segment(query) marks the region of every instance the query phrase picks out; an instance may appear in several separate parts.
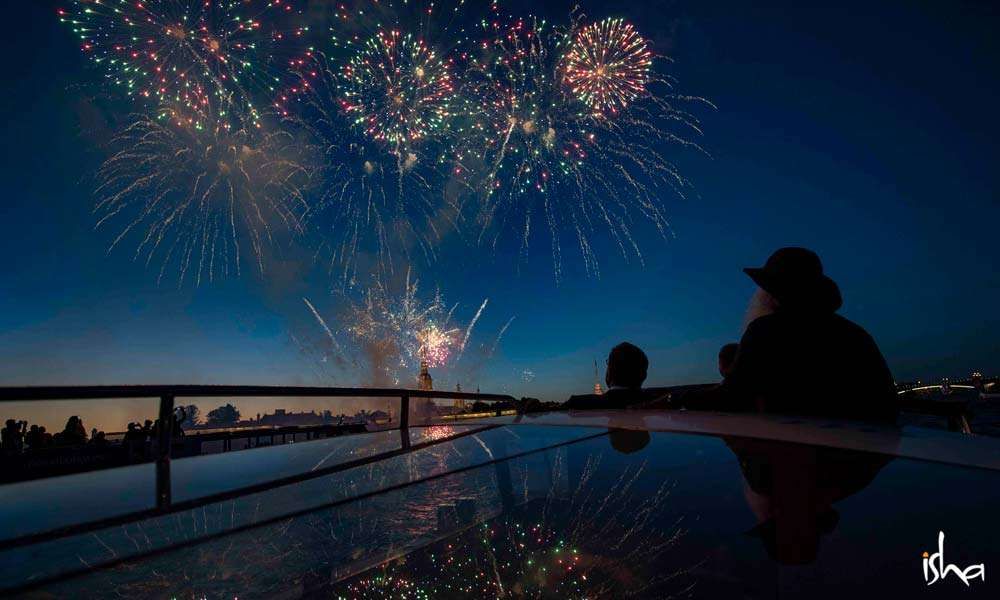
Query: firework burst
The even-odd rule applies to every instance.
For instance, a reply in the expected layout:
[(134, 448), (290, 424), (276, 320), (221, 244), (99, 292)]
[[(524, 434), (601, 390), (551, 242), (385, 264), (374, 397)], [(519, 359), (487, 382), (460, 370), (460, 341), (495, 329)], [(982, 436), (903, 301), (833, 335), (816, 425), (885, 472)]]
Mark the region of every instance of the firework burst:
[(169, 267), (178, 266), (180, 283), (191, 275), (196, 285), (207, 279), (241, 273), (241, 261), (248, 256), (263, 275), (265, 248), (283, 233), (300, 233), (307, 206), (301, 187), (309, 175), (298, 157), (297, 145), (287, 132), (252, 129), (207, 128), (174, 115), (152, 118), (140, 115), (114, 139), (114, 145), (121, 149), (103, 164), (98, 174), (97, 228), (118, 228), (108, 252), (132, 239), (138, 240), (134, 257), (149, 264), (155, 260), (162, 261), (158, 280), (162, 280)]
[(424, 134), (417, 135), (400, 121), (396, 129), (379, 119), (373, 127), (365, 125), (367, 118), (358, 119), (358, 105), (346, 100), (343, 84), (345, 68), (321, 53), (310, 53), (294, 65), (301, 79), (275, 105), (287, 128), (304, 132), (309, 144), (319, 158), (314, 182), (316, 199), (307, 218), (319, 241), (318, 255), (328, 257), (330, 274), (345, 287), (355, 283), (366, 266), (381, 273), (390, 273), (396, 255), (410, 262), (415, 254), (425, 260), (433, 260), (438, 244), (446, 232), (457, 227), (455, 205), (442, 190), (449, 167), (443, 141)]
[(421, 39), (394, 30), (381, 31), (364, 43), (362, 50), (343, 67), (339, 97), (342, 108), (355, 127), (361, 129), (375, 140), (386, 142), (395, 156), (405, 159), (411, 146), (445, 130), (450, 111), (449, 105), (454, 89), (448, 64), (442, 60)]
[(625, 109), (634, 101), (647, 93), (646, 86), (650, 80), (650, 70), (653, 56), (646, 42), (632, 25), (620, 19), (605, 19), (579, 29), (563, 60), (562, 69), (563, 80), (575, 96), (597, 113), (614, 115)]
[[(555, 277), (560, 279), (563, 236), (574, 238), (589, 273), (599, 274), (597, 254), (590, 238), (599, 229), (610, 236), (624, 257), (643, 257), (632, 228), (639, 222), (648, 223), (663, 237), (670, 231), (661, 201), (665, 191), (684, 197), (690, 184), (667, 155), (674, 146), (701, 147), (689, 137), (701, 135), (698, 120), (681, 105), (705, 101), (672, 93), (673, 81), (665, 77), (643, 76), (641, 87), (645, 92), (630, 105), (616, 104), (616, 111), (595, 111), (594, 96), (583, 97), (566, 83), (567, 64), (575, 64), (571, 59), (585, 28), (576, 21), (567, 29), (552, 28), (538, 19), (498, 19), (483, 23), (483, 37), (462, 55), (469, 61), (463, 83), (468, 133), (459, 145), (459, 162), (477, 163), (475, 185), (483, 194), (477, 221), (480, 226), (480, 239), (495, 248), (508, 229), (519, 230), (522, 259), (526, 259), (536, 220), (541, 219), (549, 233)], [(611, 102), (615, 95), (605, 94), (602, 101)]]
[(287, 15), (296, 13), (290, 0), (74, 0), (68, 9), (59, 10), (60, 19), (69, 25), (79, 39), (82, 51), (105, 73), (108, 84), (132, 97), (148, 99), (156, 110), (168, 105), (174, 111), (204, 113), (210, 104), (212, 116), (238, 127), (248, 122), (258, 124), (261, 117), (254, 101), (256, 92), (280, 87), (274, 62), (275, 49), (283, 40), (303, 35), (305, 28), (286, 25)]
[(299, 343), (304, 348), (325, 348), (321, 361), (326, 364), (362, 366), (370, 369), (370, 385), (397, 385), (410, 379), (422, 363), (451, 377), (478, 368), (481, 357), (471, 355), (481, 352), (487, 358), (493, 355), (511, 321), (506, 323), (490, 346), (474, 347), (473, 335), (477, 325), (489, 302), (485, 298), (469, 320), (457, 318), (458, 304), (447, 306), (439, 289), (432, 296), (421, 293), (419, 283), (408, 271), (405, 280), (398, 285), (388, 285), (379, 280), (353, 297), (345, 294), (342, 300), (343, 308), (335, 318), (325, 319), (308, 299), (304, 299), (307, 308), (323, 334), (317, 343)]

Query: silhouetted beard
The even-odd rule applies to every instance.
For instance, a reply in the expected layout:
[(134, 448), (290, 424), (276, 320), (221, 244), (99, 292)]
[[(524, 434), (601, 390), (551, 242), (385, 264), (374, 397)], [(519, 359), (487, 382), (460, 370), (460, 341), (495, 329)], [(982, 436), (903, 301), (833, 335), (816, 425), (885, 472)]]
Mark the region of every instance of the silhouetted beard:
[(743, 331), (755, 320), (760, 317), (772, 314), (778, 309), (778, 301), (770, 294), (761, 288), (758, 287), (750, 299), (745, 314), (743, 324)]

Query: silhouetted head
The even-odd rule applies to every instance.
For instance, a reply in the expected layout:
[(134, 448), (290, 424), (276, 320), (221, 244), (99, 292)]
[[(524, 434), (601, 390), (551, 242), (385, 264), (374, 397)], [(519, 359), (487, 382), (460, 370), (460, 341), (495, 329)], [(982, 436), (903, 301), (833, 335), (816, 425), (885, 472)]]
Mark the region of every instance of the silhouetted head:
[(757, 285), (773, 297), (782, 309), (835, 311), (841, 307), (842, 301), (839, 289), (835, 282), (824, 274), (822, 264), (817, 254), (805, 248), (787, 247), (774, 252), (763, 267), (743, 269)]
[(724, 344), (720, 350), (718, 356), (718, 366), (720, 374), (723, 378), (728, 377), (734, 365), (739, 348), (737, 343)]
[(613, 348), (609, 354), (605, 381), (608, 387), (621, 387), (633, 389), (640, 389), (647, 376), (648, 360), (644, 352), (636, 346), (627, 342), (623, 342)]
[(640, 451), (649, 444), (651, 437), (648, 431), (642, 430), (633, 430), (614, 428), (609, 431), (609, 440), (613, 449), (622, 454), (629, 454)]
[(16, 425), (16, 423), (14, 419), (7, 419), (5, 425), (6, 423), (6, 427), (10, 428), (14, 428)]

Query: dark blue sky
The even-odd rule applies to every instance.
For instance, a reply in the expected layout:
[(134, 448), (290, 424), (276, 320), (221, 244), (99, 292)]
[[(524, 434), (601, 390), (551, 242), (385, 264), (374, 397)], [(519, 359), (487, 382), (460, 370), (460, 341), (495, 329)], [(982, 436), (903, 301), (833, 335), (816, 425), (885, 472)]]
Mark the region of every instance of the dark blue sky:
[[(646, 265), (627, 264), (602, 244), (601, 278), (586, 278), (577, 257), (568, 252), (565, 278), (555, 285), (545, 239), (538, 240), (527, 265), (516, 271), (509, 257), (448, 251), (440, 263), (417, 273), (426, 288), (437, 286), (470, 315), (485, 296), (491, 301), (478, 327), (486, 343), (511, 315), (516, 317), (493, 360), (462, 384), (556, 399), (592, 387), (592, 360), (623, 339), (634, 341), (650, 354), (652, 385), (715, 379), (715, 353), (721, 344), (738, 338), (744, 306), (754, 287), (739, 268), (762, 263), (777, 246), (803, 245), (816, 249), (845, 294), (844, 314), (871, 330), (899, 379), (997, 371), (1000, 278), (994, 268), (1000, 255), (997, 153), (1000, 55), (995, 31), (1000, 22), (996, 3), (850, 2), (819, 6), (798, 2), (584, 3), (591, 16), (625, 16), (677, 62), (669, 68), (684, 92), (711, 98), (719, 110), (701, 112), (710, 159), (692, 153), (676, 155), (699, 194), (687, 200), (665, 199), (675, 239), (642, 239)], [(300, 298), (305, 295), (331, 310), (336, 303), (323, 276), (290, 251), (263, 282), (250, 277), (195, 288), (156, 283), (156, 271), (132, 262), (129, 251), (106, 253), (107, 233), (93, 230), (91, 174), (106, 152), (99, 142), (107, 137), (85, 84), (95, 81), (70, 35), (55, 19), (55, 3), (38, 0), (7, 7), (8, 31), (2, 40), (3, 201), (0, 205), (0, 384), (87, 383), (319, 383), (313, 367), (288, 337), (310, 323)], [(557, 19), (569, 8), (552, 2), (543, 9)]]

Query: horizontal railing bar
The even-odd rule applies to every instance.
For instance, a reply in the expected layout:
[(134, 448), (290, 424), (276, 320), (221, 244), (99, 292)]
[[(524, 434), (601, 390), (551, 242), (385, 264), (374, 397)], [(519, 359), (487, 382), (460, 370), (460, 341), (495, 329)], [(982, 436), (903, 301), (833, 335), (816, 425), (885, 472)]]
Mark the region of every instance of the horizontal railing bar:
[[(166, 507), (142, 510), (88, 522), (70, 525), (7, 539), (0, 541), (0, 552), (6, 551), (16, 548), (66, 537), (83, 534), (140, 520), (177, 513), (255, 493), (259, 493), (341, 472), (398, 456), (500, 427), (503, 425), (493, 424), (480, 427), (443, 438), (432, 440), (350, 461), (315, 470), (268, 481), (180, 502), (175, 502)], [(396, 431), (394, 428), (385, 431)]]
[[(538, 448), (532, 449), (434, 474), (415, 480), (400, 483), (363, 493), (353, 497), (336, 500), (310, 508), (306, 508), (218, 532), (129, 556), (122, 556), (94, 566), (82, 567), (8, 588), (0, 587), (4, 593), (12, 595), (21, 593), (47, 585), (64, 581), (98, 570), (104, 570), (126, 563), (142, 560), (240, 533), (295, 518), (322, 510), (326, 510), (367, 499), (383, 493), (388, 493), (481, 468), (503, 463), (577, 443), (583, 442), (608, 435), (611, 430), (604, 430), (600, 432)], [(450, 441), (453, 437), (442, 441)]]
[(490, 401), (507, 401), (514, 400), (513, 396), (498, 394), (426, 390), (416, 390), (397, 388), (351, 388), (329, 387), (221, 385), (119, 385), (115, 386), (34, 386), (0, 387), (0, 402), (50, 400), (69, 400), (162, 397), (162, 396), (187, 397), (285, 397), (289, 396), (312, 397), (346, 397), (389, 398), (407, 395), (412, 398), (463, 399)]

